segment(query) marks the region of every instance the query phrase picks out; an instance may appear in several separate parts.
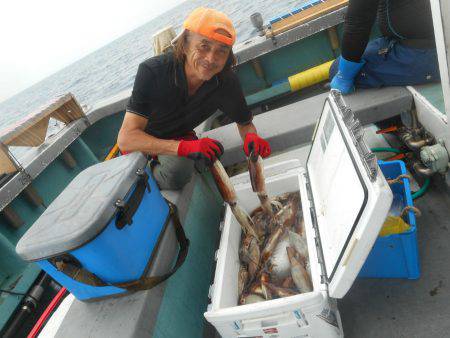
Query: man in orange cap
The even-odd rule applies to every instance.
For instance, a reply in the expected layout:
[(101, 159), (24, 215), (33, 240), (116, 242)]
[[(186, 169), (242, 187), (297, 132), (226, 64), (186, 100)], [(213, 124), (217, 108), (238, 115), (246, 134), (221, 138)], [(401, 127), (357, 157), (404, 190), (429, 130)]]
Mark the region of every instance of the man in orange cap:
[(270, 147), (267, 141), (258, 136), (256, 129), (252, 122), (252, 113), (248, 108), (238, 79), (231, 69), (235, 62), (232, 47), (236, 38), (236, 33), (231, 21), (226, 15), (216, 10), (201, 7), (194, 10), (183, 24), (184, 29), (173, 42), (174, 52), (150, 58), (139, 65), (132, 93), (128, 103), (124, 120), (118, 136), (118, 145), (122, 152), (140, 151), (159, 158), (153, 169), (154, 177), (162, 189), (179, 189), (189, 180), (194, 168), (195, 161), (209, 165), (221, 156), (224, 150), (219, 141), (208, 138), (197, 138), (193, 129), (218, 110), (222, 112), (237, 124), (238, 130), (244, 141), (244, 151), (247, 157), (252, 149), (263, 157), (270, 155)]

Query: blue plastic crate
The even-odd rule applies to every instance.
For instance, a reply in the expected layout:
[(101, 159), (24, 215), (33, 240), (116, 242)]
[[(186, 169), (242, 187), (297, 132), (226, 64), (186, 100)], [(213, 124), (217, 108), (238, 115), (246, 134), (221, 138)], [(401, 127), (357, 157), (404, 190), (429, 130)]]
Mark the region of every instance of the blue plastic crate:
[[(368, 257), (359, 274), (359, 277), (372, 278), (398, 278), (417, 279), (420, 275), (420, 271), (418, 253), (416, 227), (416, 220), (413, 212), (409, 211), (407, 215), (407, 221), (411, 227), (408, 231), (400, 234), (395, 234), (383, 237), (378, 237)], [(400, 199), (403, 206), (413, 206), (409, 181), (408, 179), (402, 179), (403, 184), (392, 184), (391, 188), (394, 195), (394, 199)], [(386, 179), (393, 179), (402, 174), (406, 174), (405, 164), (401, 161), (391, 161), (387, 162), (379, 161), (380, 167)]]

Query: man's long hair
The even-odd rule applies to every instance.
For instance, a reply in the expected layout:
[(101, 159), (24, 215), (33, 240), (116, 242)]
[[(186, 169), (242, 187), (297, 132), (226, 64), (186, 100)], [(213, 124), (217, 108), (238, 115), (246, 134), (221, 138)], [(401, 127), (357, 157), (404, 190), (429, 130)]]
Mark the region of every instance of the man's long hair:
[[(173, 51), (174, 57), (176, 62), (181, 63), (185, 63), (186, 54), (188, 46), (188, 42), (189, 32), (185, 29), (180, 36), (174, 44)], [(232, 70), (232, 69), (236, 64), (236, 59), (231, 49), (228, 58), (223, 69), (219, 74), (227, 72)]]

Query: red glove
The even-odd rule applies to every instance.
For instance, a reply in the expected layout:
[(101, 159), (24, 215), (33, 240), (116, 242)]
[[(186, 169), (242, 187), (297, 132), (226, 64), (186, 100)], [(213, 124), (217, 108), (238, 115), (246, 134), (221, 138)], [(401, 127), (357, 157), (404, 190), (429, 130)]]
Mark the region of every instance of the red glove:
[(223, 154), (224, 150), (222, 144), (218, 141), (213, 139), (207, 138), (202, 138), (202, 139), (187, 141), (189, 140), (181, 140), (178, 147), (178, 156), (186, 157), (196, 161), (203, 160), (208, 165), (210, 165)]
[(271, 151), (269, 143), (267, 141), (260, 137), (255, 133), (247, 133), (245, 137), (244, 144), (244, 151), (247, 156), (249, 156), (251, 151), (253, 150), (255, 155), (260, 155), (264, 158), (270, 155)]

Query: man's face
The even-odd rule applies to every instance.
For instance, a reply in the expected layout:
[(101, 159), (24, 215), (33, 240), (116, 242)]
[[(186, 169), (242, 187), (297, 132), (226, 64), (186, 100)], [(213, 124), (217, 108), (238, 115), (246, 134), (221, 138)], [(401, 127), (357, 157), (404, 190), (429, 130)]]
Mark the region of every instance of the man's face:
[(205, 81), (209, 80), (223, 69), (230, 53), (231, 47), (193, 32), (189, 32), (188, 44), (186, 54), (186, 65), (197, 78)]

